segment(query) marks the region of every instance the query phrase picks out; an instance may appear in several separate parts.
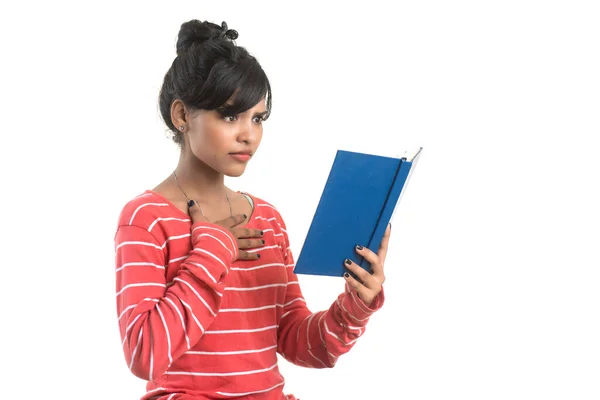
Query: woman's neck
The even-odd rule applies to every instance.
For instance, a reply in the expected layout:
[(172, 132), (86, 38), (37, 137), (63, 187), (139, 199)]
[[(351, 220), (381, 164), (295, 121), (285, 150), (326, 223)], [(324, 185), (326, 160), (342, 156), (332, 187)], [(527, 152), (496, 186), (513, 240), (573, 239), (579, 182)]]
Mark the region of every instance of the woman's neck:
[(223, 197), (228, 189), (225, 187), (223, 174), (213, 169), (196, 158), (192, 157), (188, 158), (182, 153), (177, 166), (175, 170), (176, 182), (182, 191), (191, 199), (206, 203), (217, 202), (223, 201)]

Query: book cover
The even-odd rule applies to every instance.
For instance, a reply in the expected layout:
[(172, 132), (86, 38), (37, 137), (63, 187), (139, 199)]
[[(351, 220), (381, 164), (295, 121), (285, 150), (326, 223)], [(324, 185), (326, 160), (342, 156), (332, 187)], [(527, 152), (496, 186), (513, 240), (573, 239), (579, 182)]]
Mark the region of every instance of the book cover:
[(370, 264), (354, 251), (355, 245), (360, 244), (376, 252), (380, 244), (387, 226), (392, 219), (403, 191), (422, 149), (421, 147), (413, 154), (398, 158), (338, 150), (305, 240), (293, 271), (298, 274), (341, 276), (347, 271), (343, 265), (344, 259), (349, 258), (368, 271)]

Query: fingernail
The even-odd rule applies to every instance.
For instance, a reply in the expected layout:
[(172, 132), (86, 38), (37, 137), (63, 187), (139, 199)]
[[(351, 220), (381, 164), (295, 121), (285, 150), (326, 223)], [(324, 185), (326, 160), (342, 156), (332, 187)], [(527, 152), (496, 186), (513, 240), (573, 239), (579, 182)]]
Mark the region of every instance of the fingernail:
[(261, 230), (260, 233), (260, 235), (264, 235), (264, 231)]
[(261, 240), (262, 244), (264, 245), (265, 244), (265, 240)]
[(390, 221), (389, 226), (390, 230), (392, 226), (391, 222)]
[(194, 200), (189, 199), (191, 200), (188, 201), (188, 207), (192, 207), (194, 204)]
[(259, 254), (257, 254), (257, 258), (260, 258), (262, 256)]
[(349, 278), (349, 273), (345, 272), (344, 275), (345, 278)]
[(351, 263), (351, 260), (347, 259), (345, 260), (345, 264), (350, 265), (351, 265), (352, 261)]
[(359, 245), (358, 245), (355, 247), (359, 250), (362, 250), (363, 248), (363, 246)]
[(247, 215), (245, 214), (243, 214), (244, 219), (247, 219)]

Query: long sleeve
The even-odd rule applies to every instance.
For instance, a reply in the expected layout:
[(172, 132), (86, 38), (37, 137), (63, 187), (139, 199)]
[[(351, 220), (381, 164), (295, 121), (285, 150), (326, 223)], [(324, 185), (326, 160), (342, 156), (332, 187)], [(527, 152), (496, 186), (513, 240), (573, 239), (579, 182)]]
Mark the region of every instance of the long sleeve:
[(166, 282), (165, 267), (168, 263), (165, 256), (166, 241), (161, 244), (153, 234), (146, 229), (132, 225), (119, 226), (115, 236), (116, 256), (116, 297), (120, 331), (125, 358), (133, 374), (145, 380), (150, 380), (164, 373), (172, 362), (197, 343), (207, 327), (211, 324), (219, 310), (224, 289), (223, 281), (229, 271), (230, 265), (237, 257), (238, 250), (233, 235), (215, 224), (199, 223), (192, 226), (191, 238), (193, 247), (178, 273), (172, 282)]
[(288, 281), (286, 297), (282, 317), (279, 325), (278, 352), (287, 360), (295, 364), (312, 368), (329, 368), (334, 366), (340, 356), (348, 352), (365, 331), (369, 317), (383, 305), (384, 297), (383, 289), (368, 307), (346, 283), (344, 293), (340, 294), (328, 310), (313, 313), (308, 309), (296, 276), (293, 271), (294, 259), (290, 249), (286, 231), (284, 230), (284, 243), (286, 247), (284, 251), (284, 258), (288, 273)]

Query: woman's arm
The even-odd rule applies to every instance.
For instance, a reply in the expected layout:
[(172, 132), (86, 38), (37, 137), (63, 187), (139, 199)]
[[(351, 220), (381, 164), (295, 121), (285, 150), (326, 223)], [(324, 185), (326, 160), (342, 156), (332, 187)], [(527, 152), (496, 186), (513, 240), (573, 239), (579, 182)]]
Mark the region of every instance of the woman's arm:
[(214, 319), (220, 307), (224, 287), (223, 280), (229, 271), (229, 267), (239, 252), (232, 234), (218, 225), (199, 222), (192, 226), (192, 239), (193, 247), (187, 259), (183, 261), (177, 277), (167, 285), (165, 274), (165, 243), (161, 243), (146, 229), (132, 225), (120, 226), (115, 236), (116, 254), (117, 307), (119, 318), (119, 324), (125, 358), (133, 374), (145, 380), (150, 380), (163, 374), (174, 360), (180, 356), (197, 342)]
[[(374, 289), (365, 287), (358, 288), (357, 282), (351, 278), (346, 278), (345, 292), (340, 294), (328, 310), (312, 313), (307, 307), (297, 277), (293, 271), (294, 259), (290, 249), (287, 234), (284, 230), (284, 237), (287, 248), (284, 252), (284, 257), (287, 268), (289, 281), (283, 313), (279, 326), (278, 349), (279, 353), (290, 362), (310, 368), (329, 368), (334, 366), (340, 356), (350, 350), (361, 335), (364, 334), (369, 317), (383, 305), (384, 299), (383, 289), (381, 283), (377, 289), (375, 282), (369, 282)], [(367, 303), (359, 297), (357, 288), (364, 293), (362, 297), (368, 299)], [(387, 239), (381, 245), (387, 249)], [(355, 265), (350, 268), (361, 268)], [(381, 274), (383, 266), (381, 259)], [(367, 249), (362, 249), (365, 254)]]

